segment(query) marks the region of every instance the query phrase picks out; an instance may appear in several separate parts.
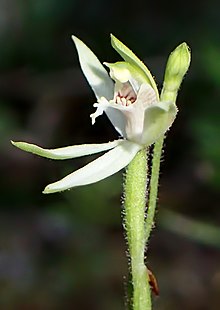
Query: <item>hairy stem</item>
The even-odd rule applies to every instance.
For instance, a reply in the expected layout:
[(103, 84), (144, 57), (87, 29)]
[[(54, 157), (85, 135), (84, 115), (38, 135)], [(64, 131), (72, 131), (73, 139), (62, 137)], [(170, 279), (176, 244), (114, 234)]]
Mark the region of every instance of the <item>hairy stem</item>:
[[(152, 166), (150, 182), (149, 187), (149, 199), (147, 211), (146, 222), (146, 243), (148, 242), (150, 235), (152, 229), (154, 225), (154, 219), (156, 208), (158, 192), (159, 178), (160, 166), (160, 162), (162, 151), (164, 139), (164, 134), (161, 138), (156, 141), (154, 147), (153, 151)], [(170, 101), (175, 103), (178, 89), (175, 89), (175, 91), (170, 91), (165, 82), (162, 90), (160, 99), (163, 103), (163, 101)]]
[(125, 198), (124, 207), (124, 214), (126, 237), (127, 237), (131, 271), (132, 278), (133, 292), (132, 300), (133, 306), (133, 310), (151, 310), (151, 293), (148, 279), (148, 275), (144, 260), (145, 252), (145, 217), (146, 199), (147, 177), (147, 154), (145, 148), (139, 152), (127, 168), (124, 187)]
[(158, 191), (159, 176), (160, 166), (160, 161), (162, 150), (164, 138), (164, 136), (163, 136), (155, 143), (154, 147), (152, 163), (152, 168), (150, 181), (149, 190), (149, 199), (147, 211), (146, 224), (146, 234), (145, 236), (146, 244), (150, 236), (150, 234), (154, 224), (154, 218), (155, 214), (156, 206)]
[[(164, 134), (161, 138), (156, 141), (154, 146), (152, 164), (152, 168), (149, 189), (149, 201), (147, 210), (146, 221), (146, 243), (148, 242), (150, 235), (152, 229), (154, 225), (154, 219), (156, 207), (157, 199), (159, 178), (160, 166), (160, 162), (162, 151), (164, 139)], [(172, 52), (170, 57), (169, 57), (165, 74), (163, 86), (160, 97), (160, 102), (171, 102), (175, 104), (179, 88), (183, 78), (188, 68), (190, 59), (187, 53), (187, 65), (182, 70), (172, 73)], [(184, 49), (188, 50), (187, 46), (183, 45)]]

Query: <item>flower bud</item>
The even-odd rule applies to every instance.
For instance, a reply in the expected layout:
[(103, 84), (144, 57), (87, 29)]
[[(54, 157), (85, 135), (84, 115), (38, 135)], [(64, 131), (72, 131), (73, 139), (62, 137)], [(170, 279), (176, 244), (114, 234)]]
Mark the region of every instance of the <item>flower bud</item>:
[(189, 48), (186, 43), (182, 43), (171, 53), (168, 59), (165, 73), (163, 89), (162, 94), (162, 100), (169, 100), (174, 101), (177, 95), (178, 90), (180, 86), (184, 76), (189, 68), (191, 56), (190, 58), (190, 52)]
[(170, 55), (168, 59), (165, 76), (165, 78), (167, 78), (175, 76), (182, 79), (189, 67), (190, 61), (190, 53), (189, 48), (185, 42), (181, 44), (170, 54)]

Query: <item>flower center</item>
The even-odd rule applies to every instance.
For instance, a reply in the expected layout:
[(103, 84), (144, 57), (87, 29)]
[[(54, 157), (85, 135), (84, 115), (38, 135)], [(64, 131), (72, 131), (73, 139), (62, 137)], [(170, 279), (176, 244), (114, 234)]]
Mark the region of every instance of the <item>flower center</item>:
[(136, 94), (130, 84), (131, 83), (125, 83), (122, 88), (122, 89), (118, 91), (117, 95), (115, 97), (115, 103), (124, 106), (128, 106), (134, 103), (135, 102), (137, 98)]
[(115, 99), (116, 103), (123, 106), (128, 106), (134, 103), (135, 102), (135, 98), (129, 98), (129, 99), (120, 95), (121, 94), (118, 94)]

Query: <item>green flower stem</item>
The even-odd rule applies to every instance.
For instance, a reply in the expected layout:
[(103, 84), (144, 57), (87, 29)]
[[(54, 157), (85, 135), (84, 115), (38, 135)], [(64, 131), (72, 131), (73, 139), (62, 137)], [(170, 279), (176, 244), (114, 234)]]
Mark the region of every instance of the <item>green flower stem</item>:
[[(163, 87), (160, 98), (161, 102), (170, 102), (175, 104), (179, 88), (182, 82), (183, 78), (187, 71), (189, 67), (190, 63), (190, 52), (188, 47), (186, 43), (182, 43), (171, 53), (168, 59), (165, 72)], [(149, 189), (149, 201), (147, 210), (146, 221), (146, 243), (148, 242), (152, 228), (154, 224), (154, 220), (156, 205), (158, 189), (159, 177), (160, 165), (160, 161), (163, 145), (164, 139), (164, 135), (159, 140), (155, 142), (153, 154), (151, 175)]]
[(157, 198), (158, 190), (159, 177), (160, 165), (160, 160), (163, 146), (164, 136), (163, 136), (155, 143), (154, 148), (152, 163), (152, 168), (150, 181), (149, 192), (149, 199), (147, 211), (146, 222), (146, 227), (145, 242), (147, 243), (148, 240), (150, 236), (151, 231), (154, 225), (154, 219), (156, 207)]
[[(149, 189), (149, 199), (146, 218), (146, 243), (148, 242), (150, 235), (152, 229), (154, 225), (154, 219), (156, 208), (157, 199), (158, 191), (159, 178), (160, 166), (160, 162), (162, 151), (165, 136), (164, 135), (156, 141), (154, 146), (152, 164), (152, 168)], [(168, 86), (164, 83), (160, 99), (162, 101), (169, 101), (175, 103), (178, 91), (178, 87), (177, 89), (173, 88), (172, 92), (169, 87), (168, 89), (167, 87)]]
[[(162, 152), (163, 144), (165, 136), (163, 135), (161, 138), (156, 141), (154, 146), (152, 164), (152, 168), (149, 189), (149, 199), (147, 211), (146, 222), (146, 233), (145, 237), (146, 243), (148, 242), (150, 235), (152, 229), (154, 225), (154, 219), (156, 208), (157, 199), (158, 193), (159, 175), (160, 169), (160, 161)], [(177, 95), (178, 89), (174, 89), (175, 91), (171, 90), (173, 89), (166, 86), (168, 85), (164, 83), (160, 99), (162, 101), (168, 101), (175, 103)]]
[(151, 310), (151, 292), (148, 277), (147, 269), (144, 262), (145, 252), (145, 213), (147, 192), (146, 194), (147, 186), (147, 153), (145, 148), (144, 150), (139, 151), (128, 167), (126, 173), (124, 188), (125, 197), (124, 208), (124, 213), (125, 227), (130, 259), (133, 290), (132, 304), (133, 302), (133, 310)]

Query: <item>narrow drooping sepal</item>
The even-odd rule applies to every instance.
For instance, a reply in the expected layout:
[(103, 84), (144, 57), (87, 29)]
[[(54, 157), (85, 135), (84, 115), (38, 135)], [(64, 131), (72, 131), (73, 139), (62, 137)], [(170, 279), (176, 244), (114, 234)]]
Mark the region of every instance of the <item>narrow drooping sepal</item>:
[(125, 140), (121, 144), (116, 147), (90, 163), (76, 171), (70, 174), (59, 181), (48, 185), (43, 192), (45, 194), (63, 191), (70, 188), (94, 183), (102, 180), (110, 176), (119, 171), (129, 164), (136, 154), (141, 148), (141, 146), (135, 143)]
[(119, 139), (111, 142), (98, 144), (86, 144), (70, 146), (60, 148), (52, 149), (45, 149), (36, 145), (24, 142), (17, 142), (11, 141), (11, 143), (15, 146), (20, 149), (37, 155), (43, 157), (51, 159), (60, 160), (70, 159), (87, 155), (89, 155), (101, 152), (106, 151), (115, 147), (122, 143), (124, 141)]
[(113, 94), (114, 90), (114, 84), (103, 65), (101, 63), (96, 56), (81, 40), (74, 36), (72, 36), (72, 38), (74, 42), (77, 49), (78, 54), (81, 67), (84, 74), (95, 94), (98, 99), (103, 96), (107, 98), (108, 100), (112, 99)]

